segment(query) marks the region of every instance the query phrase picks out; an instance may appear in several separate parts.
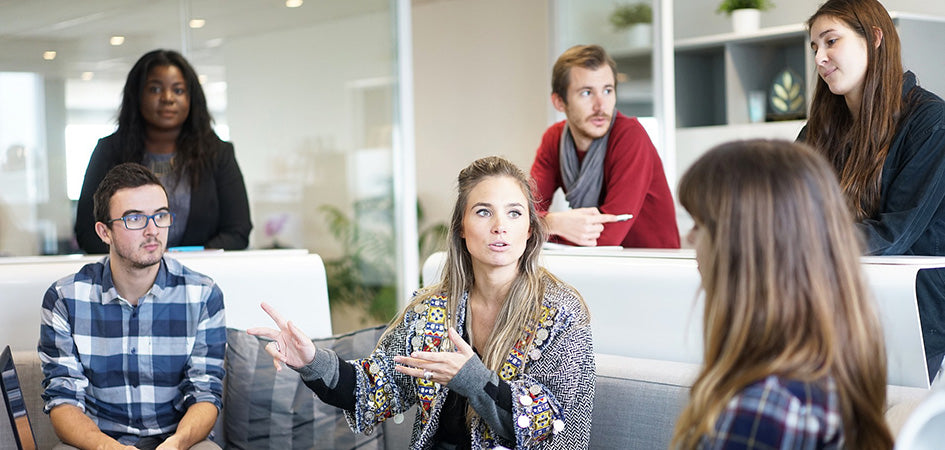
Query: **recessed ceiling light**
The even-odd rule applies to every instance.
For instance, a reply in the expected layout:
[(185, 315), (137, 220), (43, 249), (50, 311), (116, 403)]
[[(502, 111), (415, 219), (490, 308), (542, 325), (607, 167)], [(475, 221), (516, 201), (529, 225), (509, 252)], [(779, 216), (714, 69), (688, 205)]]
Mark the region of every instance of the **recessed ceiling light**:
[(206, 23), (205, 19), (191, 19), (189, 23), (190, 28), (197, 29), (202, 28), (205, 24)]
[(55, 51), (45, 51), (43, 54), (43, 59), (48, 61), (52, 61), (56, 58), (57, 52)]
[(204, 84), (207, 82), (208, 78), (206, 75), (202, 74), (201, 74), (199, 75), (198, 76), (198, 80), (200, 84)]
[(109, 39), (109, 43), (113, 46), (119, 46), (123, 44), (125, 40), (125, 36), (115, 35), (117, 36), (113, 36)]
[(87, 72), (82, 72), (81, 77), (80, 75), (81, 80), (85, 81), (89, 81), (90, 80), (94, 77), (94, 73), (89, 71), (85, 71)]
[(303, 0), (286, 0), (285, 5), (286, 7), (291, 8), (296, 8), (302, 6), (303, 2)]

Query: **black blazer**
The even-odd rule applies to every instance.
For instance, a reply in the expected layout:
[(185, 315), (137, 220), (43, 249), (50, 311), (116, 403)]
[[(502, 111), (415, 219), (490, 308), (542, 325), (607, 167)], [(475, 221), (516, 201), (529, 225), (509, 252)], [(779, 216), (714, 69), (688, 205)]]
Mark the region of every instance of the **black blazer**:
[[(211, 170), (202, 173), (198, 186), (191, 187), (190, 213), (180, 245), (185, 246), (194, 245), (231, 250), (245, 249), (248, 245), (249, 235), (252, 228), (245, 185), (242, 174), (236, 161), (233, 143), (222, 141), (214, 153)], [(99, 140), (91, 156), (78, 202), (74, 230), (79, 247), (87, 253), (108, 253), (108, 246), (99, 238), (94, 229), (93, 195), (102, 179), (111, 168), (122, 162), (117, 133)]]

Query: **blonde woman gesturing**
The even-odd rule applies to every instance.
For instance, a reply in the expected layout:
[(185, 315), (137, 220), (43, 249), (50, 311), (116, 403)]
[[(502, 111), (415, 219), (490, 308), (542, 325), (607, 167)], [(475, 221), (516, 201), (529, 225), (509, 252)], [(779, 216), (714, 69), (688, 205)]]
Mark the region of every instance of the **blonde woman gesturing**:
[(419, 403), (419, 411), (413, 428), (412, 449), (514, 448), (580, 449), (588, 447), (595, 380), (595, 368), (588, 309), (579, 293), (538, 265), (538, 256), (545, 237), (526, 174), (505, 159), (490, 157), (475, 161), (458, 175), (458, 196), (450, 224), (446, 265), (440, 282), (418, 292), (405, 310), (393, 321), (370, 356), (357, 361), (343, 361), (326, 349), (317, 349), (305, 335), (268, 306), (263, 306), (280, 329), (253, 328), (248, 333), (274, 339), (267, 347), (278, 367), (286, 362), (322, 400), (345, 410), (352, 429), (361, 433)]

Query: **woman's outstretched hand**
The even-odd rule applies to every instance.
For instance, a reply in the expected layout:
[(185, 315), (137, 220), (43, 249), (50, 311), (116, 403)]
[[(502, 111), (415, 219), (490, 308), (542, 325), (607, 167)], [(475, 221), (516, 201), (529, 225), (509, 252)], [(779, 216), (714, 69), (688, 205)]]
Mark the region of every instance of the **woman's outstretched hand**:
[(451, 327), (448, 331), (448, 335), (457, 351), (450, 352), (425, 352), (415, 351), (409, 356), (395, 356), (394, 360), (398, 365), (394, 368), (399, 372), (417, 378), (423, 378), (444, 385), (448, 384), (464, 365), (474, 354), (472, 347), (464, 341), (455, 329)]
[(302, 367), (313, 361), (316, 353), (316, 347), (304, 333), (290, 321), (287, 321), (270, 305), (262, 301), (261, 307), (272, 319), (278, 327), (278, 330), (264, 327), (256, 327), (248, 329), (247, 334), (274, 340), (265, 346), (266, 351), (273, 357), (273, 362), (277, 371), (282, 370), (282, 362), (292, 367)]

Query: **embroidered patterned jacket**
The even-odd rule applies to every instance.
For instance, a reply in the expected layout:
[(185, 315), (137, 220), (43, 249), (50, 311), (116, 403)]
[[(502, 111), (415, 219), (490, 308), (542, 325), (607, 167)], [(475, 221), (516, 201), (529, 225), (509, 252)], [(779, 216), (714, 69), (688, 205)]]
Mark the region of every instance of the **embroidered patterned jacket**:
[[(471, 434), (472, 448), (491, 448), (497, 445), (520, 448), (571, 449), (588, 448), (595, 384), (594, 357), (589, 319), (573, 289), (547, 279), (541, 318), (529, 326), (526, 334), (534, 333), (535, 337), (525, 348), (529, 336), (523, 336), (515, 348), (509, 349), (507, 361), (498, 375), (510, 385), (512, 394), (512, 427), (515, 431), (515, 442), (505, 442), (479, 417), (473, 420)], [(354, 431), (370, 433), (376, 424), (406, 411), (415, 404), (421, 405), (413, 429), (412, 448), (423, 449), (432, 447), (431, 438), (435, 435), (441, 411), (450, 388), (395, 372), (393, 357), (416, 351), (439, 351), (441, 342), (448, 341), (445, 324), (446, 312), (446, 297), (433, 296), (407, 312), (402, 323), (389, 333), (370, 357), (352, 362), (356, 366), (355, 409), (346, 413), (349, 424)], [(458, 305), (456, 325), (463, 335), (467, 302), (465, 297)]]

